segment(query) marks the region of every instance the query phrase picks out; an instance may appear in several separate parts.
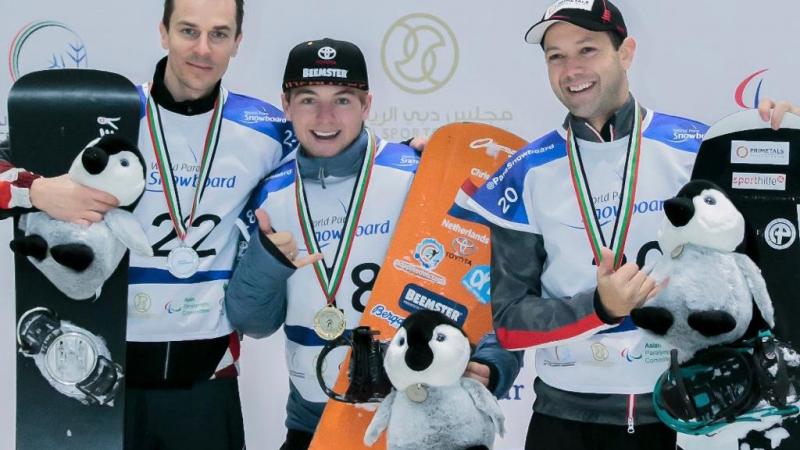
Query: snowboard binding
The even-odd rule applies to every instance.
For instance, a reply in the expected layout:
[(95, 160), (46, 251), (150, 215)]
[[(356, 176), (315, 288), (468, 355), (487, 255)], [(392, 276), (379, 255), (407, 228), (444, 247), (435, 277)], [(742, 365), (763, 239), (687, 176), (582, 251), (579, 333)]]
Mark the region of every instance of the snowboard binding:
[(677, 350), (672, 350), (670, 366), (658, 380), (654, 390), (654, 405), (656, 413), (663, 423), (681, 433), (696, 435), (712, 435), (730, 422), (757, 421), (769, 416), (787, 417), (800, 413), (800, 355), (787, 344), (776, 339), (768, 330), (754, 338), (733, 346), (717, 346), (700, 351), (691, 360), (678, 365)]

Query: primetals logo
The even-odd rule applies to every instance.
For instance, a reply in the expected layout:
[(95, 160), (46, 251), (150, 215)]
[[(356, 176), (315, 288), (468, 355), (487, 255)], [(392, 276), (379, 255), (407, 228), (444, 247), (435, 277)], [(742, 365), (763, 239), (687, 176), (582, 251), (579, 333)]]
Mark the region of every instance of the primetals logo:
[(13, 81), (30, 72), (48, 69), (79, 68), (88, 68), (88, 59), (85, 45), (80, 37), (65, 24), (54, 21), (38, 21), (27, 25), (19, 31), (12, 42), (9, 52), (9, 70)]
[(437, 17), (429, 14), (415, 13), (400, 18), (390, 27), (383, 39), (381, 55), (384, 70), (392, 82), (404, 91), (415, 94), (425, 94), (436, 91), (447, 83), (453, 76), (457, 67), (459, 58), (459, 48), (454, 34), (447, 24)]

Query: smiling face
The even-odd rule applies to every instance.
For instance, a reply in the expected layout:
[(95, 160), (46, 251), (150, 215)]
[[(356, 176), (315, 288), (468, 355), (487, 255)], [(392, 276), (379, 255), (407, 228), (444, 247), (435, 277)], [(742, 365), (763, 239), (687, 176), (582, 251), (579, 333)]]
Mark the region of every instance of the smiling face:
[(209, 94), (226, 71), (231, 58), (236, 55), (242, 35), (237, 33), (236, 18), (236, 5), (234, 0), (175, 0), (175, 8), (170, 18), (168, 29), (161, 23), (160, 28), (162, 47), (168, 51), (168, 59), (164, 83), (176, 101), (181, 101), (197, 99)]
[(591, 31), (566, 22), (559, 22), (550, 27), (544, 37), (543, 45), (550, 83), (554, 93), (573, 115), (585, 119), (596, 129), (600, 129), (612, 114), (624, 104), (628, 96), (628, 83), (626, 71), (630, 68), (635, 50), (635, 41), (631, 38), (626, 38), (616, 50), (608, 33)]
[(297, 139), (306, 151), (314, 157), (331, 157), (341, 152), (358, 137), (369, 114), (371, 103), (371, 94), (359, 89), (332, 85), (314, 85), (291, 89), (281, 97), (287, 119), (292, 122)]

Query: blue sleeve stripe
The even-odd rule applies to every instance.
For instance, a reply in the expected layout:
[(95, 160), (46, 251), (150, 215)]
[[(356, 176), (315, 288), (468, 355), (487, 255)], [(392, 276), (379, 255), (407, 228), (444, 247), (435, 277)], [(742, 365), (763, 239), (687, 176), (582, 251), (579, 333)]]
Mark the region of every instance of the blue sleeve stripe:
[(679, 117), (654, 112), (649, 124), (643, 134), (645, 138), (651, 139), (662, 143), (678, 150), (693, 153), (697, 152), (705, 134), (709, 127), (702, 123)]
[(477, 223), (489, 226), (491, 223), (478, 214), (460, 206), (454, 203), (447, 214), (455, 218)]
[(293, 325), (285, 325), (284, 329), (287, 339), (305, 347), (317, 346), (321, 347), (326, 345), (329, 342), (319, 337), (313, 329), (301, 326)]
[(470, 208), (474, 209), (477, 214), (493, 224), (501, 227), (518, 231), (528, 232), (532, 232), (529, 224), (509, 221), (499, 217), (493, 214), (484, 208), (473, 199), (469, 199), (468, 204)]
[(610, 334), (630, 331), (638, 329), (637, 328), (630, 317), (626, 317), (623, 322), (616, 326), (612, 328), (606, 329), (599, 332), (596, 334)]
[(139, 118), (140, 120), (145, 117), (146, 113), (146, 106), (147, 98), (144, 92), (143, 85), (138, 85), (136, 86), (140, 99), (140, 114)]
[(410, 147), (400, 144), (388, 143), (382, 149), (375, 160), (375, 164), (400, 170), (412, 173), (416, 173), (417, 168), (420, 160), (420, 154)]
[(229, 92), (223, 110), (223, 118), (271, 137), (278, 142), (282, 142), (283, 138), (283, 131), (290, 126), (284, 117), (281, 111), (268, 103), (252, 98)]
[(188, 284), (197, 283), (220, 280), (227, 280), (231, 278), (232, 271), (228, 270), (223, 270), (201, 271), (186, 279), (179, 279), (175, 277), (166, 270), (161, 269), (138, 267), (130, 267), (128, 270), (128, 282), (130, 285), (139, 284)]

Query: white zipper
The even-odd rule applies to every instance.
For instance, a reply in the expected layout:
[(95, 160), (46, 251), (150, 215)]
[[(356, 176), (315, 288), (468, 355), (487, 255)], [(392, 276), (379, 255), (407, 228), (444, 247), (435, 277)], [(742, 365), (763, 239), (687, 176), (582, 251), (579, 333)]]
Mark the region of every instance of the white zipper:
[(630, 435), (635, 433), (634, 421), (635, 403), (635, 394), (630, 394), (628, 398), (627, 407), (627, 431)]

